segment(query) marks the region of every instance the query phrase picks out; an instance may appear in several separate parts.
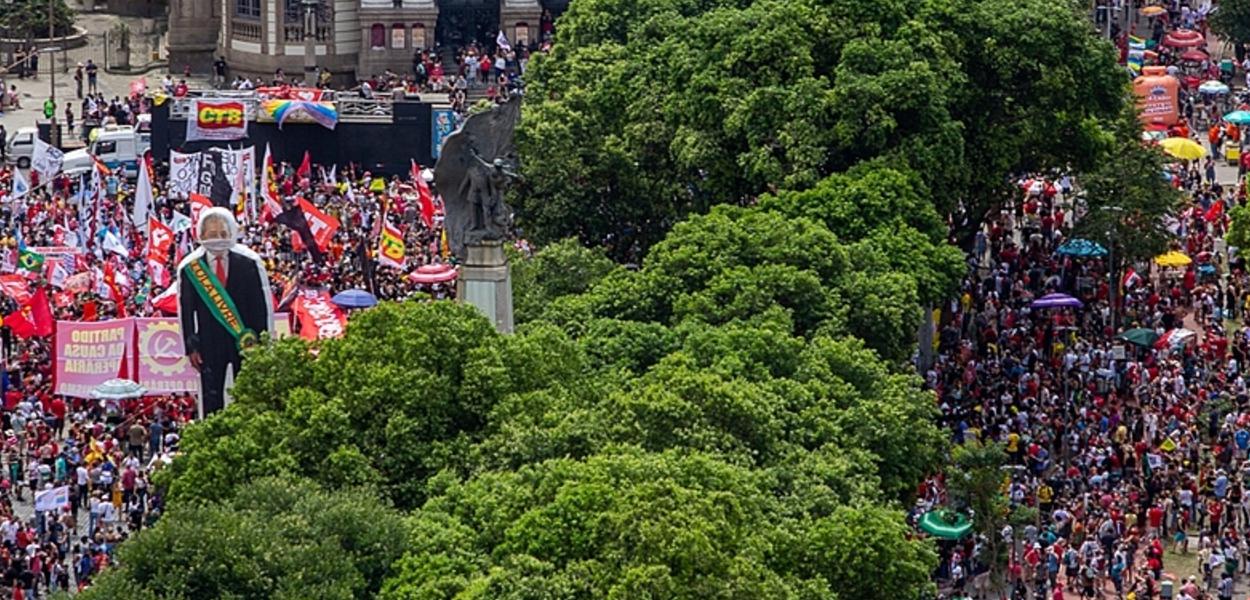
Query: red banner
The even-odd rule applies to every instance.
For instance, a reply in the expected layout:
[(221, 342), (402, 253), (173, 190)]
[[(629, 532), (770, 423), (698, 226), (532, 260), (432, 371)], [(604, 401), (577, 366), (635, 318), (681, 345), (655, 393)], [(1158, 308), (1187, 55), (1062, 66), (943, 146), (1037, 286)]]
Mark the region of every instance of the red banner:
[(326, 339), (341, 337), (345, 331), (347, 320), (346, 316), (340, 308), (332, 302), (330, 294), (326, 291), (308, 290), (300, 290), (293, 304), (294, 312), (299, 324), (299, 330), (300, 336), (308, 340)]

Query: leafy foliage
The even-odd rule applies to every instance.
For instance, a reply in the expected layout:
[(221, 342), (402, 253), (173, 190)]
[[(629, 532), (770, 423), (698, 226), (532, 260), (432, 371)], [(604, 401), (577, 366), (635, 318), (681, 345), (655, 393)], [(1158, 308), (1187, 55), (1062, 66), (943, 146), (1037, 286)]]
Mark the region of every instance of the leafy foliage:
[(1209, 17), (1211, 29), (1222, 37), (1235, 43), (1243, 44), (1250, 43), (1250, 3), (1245, 0), (1223, 0), (1216, 11)]
[[(1010, 174), (1054, 168), (1086, 169), (1098, 163), (1100, 124), (1114, 119), (1124, 104), (1125, 79), (1108, 44), (1089, 35), (1087, 19), (1075, 5), (1041, 0), (905, 0), (865, 4), (809, 0), (592, 0), (573, 6), (561, 19), (558, 43), (551, 54), (534, 58), (529, 78), (529, 97), (518, 139), (526, 180), (514, 202), (530, 238), (547, 243), (573, 233), (585, 244), (605, 246), (614, 258), (628, 261), (650, 249), (683, 216), (705, 212), (718, 203), (746, 204), (763, 194), (833, 186), (829, 176), (859, 179), (856, 166), (883, 160), (915, 175), (924, 191), (919, 197), (945, 216), (961, 202), (974, 222), (1008, 196)], [(855, 193), (873, 192), (870, 176)]]
[(227, 502), (178, 506), (163, 517), (155, 527), (140, 533), (119, 548), (118, 566), (109, 569), (81, 597), (88, 600), (99, 598), (178, 598), (211, 600), (221, 598), (350, 599), (378, 593), (391, 565), (403, 552), (405, 529), (401, 515), (364, 489), (328, 493), (309, 481), (261, 478), (245, 488)]

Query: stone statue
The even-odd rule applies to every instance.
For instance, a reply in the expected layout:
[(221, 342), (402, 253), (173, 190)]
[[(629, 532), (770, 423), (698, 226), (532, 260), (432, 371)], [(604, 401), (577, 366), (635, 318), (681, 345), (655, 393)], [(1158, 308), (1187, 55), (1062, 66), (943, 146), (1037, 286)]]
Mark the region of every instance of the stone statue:
[(452, 253), (464, 260), (467, 245), (506, 239), (512, 212), (504, 201), (504, 193), (512, 181), (519, 179), (514, 134), (520, 115), (520, 96), (514, 96), (509, 101), (490, 110), (470, 115), (461, 127), (446, 139), (434, 170), (435, 184), (444, 201), (445, 213), (444, 225)]

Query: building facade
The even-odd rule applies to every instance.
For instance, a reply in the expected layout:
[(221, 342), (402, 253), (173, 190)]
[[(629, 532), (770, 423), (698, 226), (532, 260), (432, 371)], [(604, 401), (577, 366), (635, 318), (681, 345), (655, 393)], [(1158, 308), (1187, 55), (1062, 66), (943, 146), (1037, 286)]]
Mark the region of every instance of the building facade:
[[(169, 51), (171, 68), (176, 70), (188, 64), (197, 72), (207, 71), (217, 56), (224, 56), (232, 74), (271, 77), (278, 68), (296, 78), (311, 64), (330, 70), (339, 81), (363, 78), (389, 69), (398, 73), (410, 72), (414, 55), (422, 49), (453, 49), (474, 40), (490, 46), (501, 28), (511, 41), (536, 42), (544, 19), (552, 19), (566, 8), (569, 0), (176, 0), (170, 3)], [(305, 59), (310, 47), (314, 61)]]

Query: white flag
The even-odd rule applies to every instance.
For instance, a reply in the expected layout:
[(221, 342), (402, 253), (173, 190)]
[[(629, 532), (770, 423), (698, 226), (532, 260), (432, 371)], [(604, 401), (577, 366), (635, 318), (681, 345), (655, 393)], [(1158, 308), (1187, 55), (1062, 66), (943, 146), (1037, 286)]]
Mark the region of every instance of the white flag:
[(496, 41), (498, 47), (506, 51), (511, 51), (511, 47), (507, 38), (504, 31), (501, 29), (498, 33)]
[(46, 262), (50, 265), (48, 269), (48, 280), (51, 285), (59, 289), (64, 289), (65, 281), (69, 278), (69, 273), (62, 261), (58, 259), (48, 258)]
[(38, 492), (35, 497), (35, 510), (38, 512), (58, 512), (69, 504), (69, 486), (58, 487)]
[(42, 180), (46, 180), (60, 173), (63, 161), (64, 155), (62, 151), (43, 141), (36, 138), (34, 148), (31, 159), (31, 169), (39, 173)]
[(191, 228), (193, 224), (190, 217), (180, 212), (175, 211), (172, 216), (168, 224), (175, 234), (178, 234)]
[(141, 231), (147, 231), (149, 218), (152, 214), (154, 202), (152, 186), (148, 172), (145, 159), (141, 157), (139, 161), (139, 172), (136, 186), (132, 219), (134, 226)]
[(14, 170), (13, 173), (10, 199), (17, 199), (26, 196), (30, 191), (30, 185), (26, 178), (22, 174), (19, 170)]
[(102, 246), (104, 250), (115, 253), (123, 257), (128, 257), (129, 253), (122, 241), (111, 231), (105, 231), (104, 240), (103, 238)]

